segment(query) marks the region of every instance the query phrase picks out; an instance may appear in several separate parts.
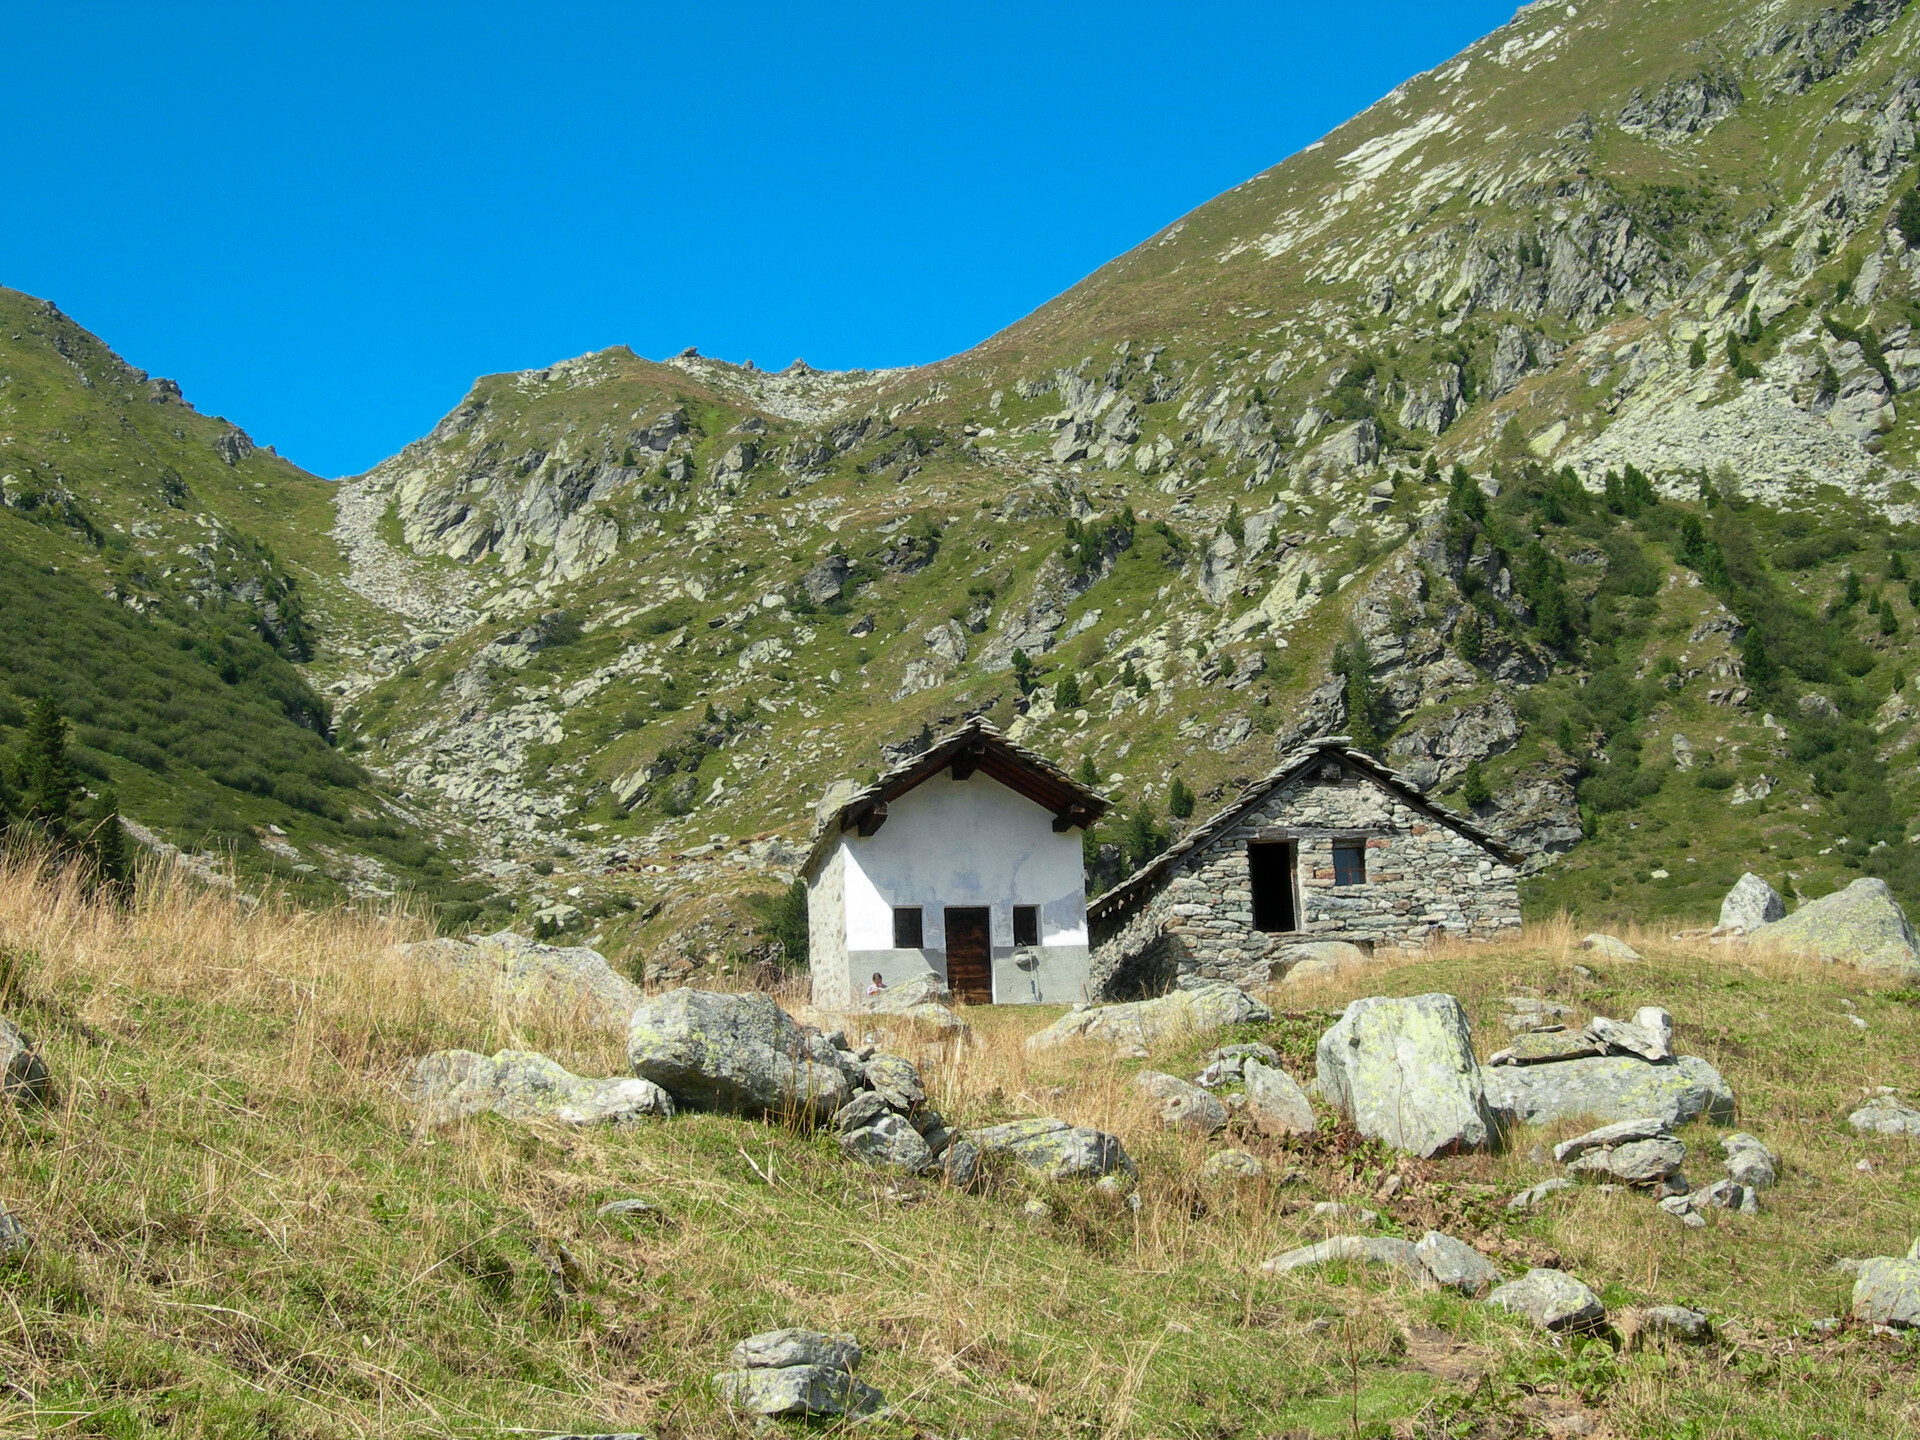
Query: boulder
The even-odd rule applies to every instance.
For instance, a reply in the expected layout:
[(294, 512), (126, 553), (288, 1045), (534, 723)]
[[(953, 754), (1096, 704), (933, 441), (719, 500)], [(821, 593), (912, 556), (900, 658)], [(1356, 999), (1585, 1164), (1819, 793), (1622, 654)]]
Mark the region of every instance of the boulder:
[(1611, 1124), (1556, 1144), (1553, 1152), (1556, 1162), (1565, 1164), (1595, 1150), (1614, 1147), (1632, 1142), (1670, 1137), (1670, 1126), (1663, 1120), (1651, 1117), (1641, 1117)]
[(1857, 1132), (1909, 1138), (1920, 1137), (1920, 1111), (1892, 1094), (1882, 1094), (1871, 1099), (1847, 1116), (1848, 1124)]
[(10, 1019), (0, 1015), (0, 1098), (19, 1104), (46, 1105), (51, 1097), (50, 1073), (37, 1049)]
[(1903, 1328), (1920, 1328), (1920, 1262), (1910, 1259), (1877, 1257), (1863, 1260), (1858, 1271), (1852, 1299), (1852, 1314), (1863, 1322)]
[(1579, 1280), (1559, 1270), (1535, 1268), (1519, 1279), (1500, 1285), (1488, 1295), (1485, 1303), (1513, 1314), (1524, 1316), (1540, 1329), (1556, 1331), (1596, 1329), (1605, 1319), (1605, 1308), (1598, 1295)]
[(1670, 1135), (1631, 1141), (1590, 1150), (1568, 1164), (1569, 1171), (1581, 1176), (1597, 1177), (1637, 1186), (1655, 1185), (1677, 1172), (1685, 1160), (1686, 1150), (1683, 1142)]
[(1203, 1135), (1212, 1135), (1225, 1128), (1228, 1118), (1226, 1107), (1206, 1090), (1172, 1075), (1145, 1070), (1135, 1077), (1136, 1084), (1155, 1101), (1162, 1123), (1167, 1126), (1187, 1129)]
[(1767, 924), (1783, 919), (1786, 914), (1784, 902), (1770, 884), (1751, 872), (1745, 872), (1723, 900), (1717, 928), (1725, 933), (1751, 933)]
[(1627, 943), (1612, 935), (1595, 932), (1584, 936), (1580, 942), (1581, 948), (1604, 958), (1626, 961), (1638, 961), (1643, 958)]
[(756, 993), (730, 994), (682, 988), (651, 998), (634, 1011), (628, 1031), (628, 1057), (635, 1074), (666, 1089), (679, 1107), (757, 1116), (791, 1114), (823, 1121), (844, 1105), (852, 1093), (844, 1058), (825, 1038), (798, 1025), (769, 996)]
[(1492, 1127), (1466, 1015), (1453, 995), (1428, 994), (1404, 998), (1372, 997), (1351, 1002), (1340, 1020), (1321, 1037), (1315, 1050), (1320, 1093), (1363, 1134), (1404, 1152), (1423, 1157), (1483, 1148), (1491, 1141)]
[(1670, 1055), (1675, 1026), (1672, 1015), (1662, 1007), (1644, 1006), (1636, 1010), (1632, 1023), (1640, 1029), (1657, 1038)]
[(1335, 978), (1346, 972), (1372, 963), (1372, 957), (1359, 947), (1348, 942), (1332, 941), (1318, 941), (1286, 946), (1281, 961), (1286, 966), (1282, 979), (1285, 984), (1296, 985)]
[(1243, 1078), (1245, 1064), (1250, 1060), (1276, 1067), (1279, 1063), (1278, 1054), (1269, 1045), (1253, 1042), (1222, 1047), (1208, 1053), (1204, 1068), (1195, 1079), (1195, 1083), (1205, 1088), (1215, 1088)]
[(980, 1148), (965, 1136), (954, 1136), (938, 1152), (937, 1166), (941, 1177), (948, 1185), (958, 1189), (971, 1189), (978, 1181), (982, 1156)]
[(1685, 1194), (1668, 1196), (1658, 1201), (1659, 1207), (1667, 1213), (1682, 1219), (1688, 1225), (1697, 1228), (1705, 1225), (1704, 1212), (1714, 1209), (1728, 1209), (1751, 1215), (1759, 1213), (1757, 1198), (1752, 1188), (1724, 1178)]
[(885, 1404), (882, 1394), (847, 1372), (808, 1364), (774, 1369), (758, 1369), (723, 1372), (714, 1378), (723, 1402), (735, 1409), (766, 1417), (857, 1416), (871, 1414)]
[(1563, 1177), (1555, 1177), (1543, 1181), (1511, 1197), (1505, 1208), (1511, 1212), (1526, 1212), (1535, 1209), (1550, 1195), (1573, 1189), (1573, 1182)]
[(1699, 1057), (1681, 1056), (1666, 1064), (1654, 1065), (1632, 1056), (1608, 1056), (1550, 1064), (1494, 1067), (1483, 1072), (1488, 1106), (1505, 1122), (1539, 1125), (1588, 1117), (1608, 1122), (1648, 1117), (1658, 1118), (1671, 1128), (1702, 1114), (1720, 1123), (1732, 1118), (1734, 1095), (1716, 1069)]
[(929, 1145), (907, 1120), (896, 1114), (886, 1113), (868, 1125), (841, 1132), (836, 1139), (843, 1153), (870, 1166), (895, 1168), (917, 1174), (933, 1167), (935, 1158)]
[(1690, 1343), (1702, 1343), (1711, 1335), (1711, 1323), (1706, 1313), (1677, 1305), (1651, 1306), (1635, 1313), (1639, 1331), (1643, 1334), (1675, 1339)]
[(868, 1012), (880, 1014), (907, 1014), (922, 1005), (932, 1003), (943, 1005), (951, 1001), (952, 995), (943, 979), (930, 970), (886, 988), (862, 1001), (862, 1008)]
[(1778, 1159), (1770, 1149), (1756, 1137), (1743, 1131), (1722, 1138), (1721, 1145), (1726, 1157), (1726, 1169), (1731, 1180), (1757, 1191), (1769, 1188), (1777, 1181)]
[(1590, 1023), (1589, 1030), (1610, 1052), (1631, 1054), (1656, 1064), (1670, 1058), (1671, 1052), (1664, 1036), (1634, 1024), (1597, 1016)]
[(1210, 1155), (1201, 1168), (1202, 1180), (1213, 1181), (1258, 1179), (1266, 1174), (1266, 1166), (1259, 1158), (1241, 1149), (1225, 1149)]
[(1792, 914), (1748, 932), (1749, 942), (1903, 978), (1920, 977), (1920, 941), (1884, 881), (1877, 878), (1860, 878), (1838, 891), (1805, 904)]
[(882, 1096), (871, 1090), (864, 1090), (854, 1095), (832, 1118), (833, 1127), (844, 1134), (871, 1126), (884, 1116), (895, 1114), (894, 1110)]
[(1404, 1278), (1423, 1284), (1432, 1284), (1432, 1276), (1421, 1260), (1414, 1244), (1398, 1238), (1342, 1235), (1287, 1252), (1264, 1263), (1261, 1268), (1268, 1273), (1284, 1273), (1338, 1262), (1385, 1266)]
[(724, 1401), (733, 1408), (768, 1417), (857, 1416), (871, 1414), (885, 1402), (881, 1393), (852, 1376), (863, 1355), (853, 1336), (787, 1328), (753, 1336), (735, 1346), (729, 1360), (736, 1368), (715, 1376), (715, 1383)]
[(888, 1054), (876, 1054), (864, 1063), (864, 1081), (892, 1109), (908, 1115), (924, 1104), (926, 1099), (924, 1084), (916, 1066), (904, 1057)]
[(1415, 1246), (1416, 1255), (1438, 1284), (1458, 1291), (1469, 1298), (1478, 1298), (1500, 1282), (1500, 1271), (1478, 1252), (1457, 1239), (1437, 1231), (1428, 1231)]
[(1249, 1057), (1243, 1063), (1247, 1115), (1259, 1133), (1275, 1136), (1312, 1134), (1316, 1126), (1315, 1117), (1307, 1095), (1286, 1071)]
[(851, 1372), (857, 1369), (864, 1355), (854, 1335), (843, 1333), (825, 1333), (796, 1328), (789, 1328), (755, 1335), (735, 1345), (728, 1360), (736, 1369), (783, 1368), (798, 1365), (812, 1365)]
[(1024, 1120), (966, 1132), (963, 1137), (983, 1153), (1005, 1153), (1051, 1180), (1095, 1179), (1116, 1171), (1132, 1177), (1137, 1169), (1117, 1137), (1089, 1127), (1076, 1127), (1060, 1119), (1050, 1117)]
[(1508, 1046), (1489, 1057), (1488, 1065), (1518, 1065), (1541, 1064), (1601, 1055), (1605, 1049), (1598, 1038), (1589, 1031), (1569, 1031), (1557, 1029), (1552, 1031), (1530, 1031), (1516, 1035)]
[(4, 1209), (0, 1207), (0, 1258), (25, 1252), (31, 1246), (32, 1240), (31, 1234), (19, 1220)]
[(602, 954), (588, 947), (565, 947), (543, 944), (506, 930), (465, 942), (442, 937), (398, 947), (408, 957), (450, 967), (469, 983), (483, 984), (512, 1011), (534, 1004), (584, 1011), (590, 1022), (607, 1029), (624, 1030), (632, 1013), (646, 999), (640, 988), (614, 970)]
[(669, 1093), (646, 1079), (619, 1077), (595, 1080), (575, 1075), (548, 1057), (532, 1052), (503, 1050), (490, 1057), (463, 1050), (433, 1052), (417, 1064), (408, 1094), (426, 1124), (439, 1125), (487, 1110), (515, 1120), (545, 1119), (573, 1125), (632, 1124), (649, 1117), (668, 1118), (675, 1112)]
[(1175, 991), (1153, 1000), (1090, 1007), (1070, 1012), (1026, 1040), (1026, 1048), (1036, 1051), (1076, 1041), (1100, 1042), (1128, 1048), (1148, 1046), (1165, 1038), (1210, 1032), (1233, 1024), (1271, 1021), (1273, 1012), (1238, 987), (1225, 984), (1212, 984)]

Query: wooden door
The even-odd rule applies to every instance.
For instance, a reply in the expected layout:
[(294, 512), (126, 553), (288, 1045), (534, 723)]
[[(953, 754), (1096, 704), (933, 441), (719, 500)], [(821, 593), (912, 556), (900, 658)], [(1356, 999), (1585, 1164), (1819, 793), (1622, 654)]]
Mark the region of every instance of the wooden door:
[(947, 907), (944, 912), (948, 988), (958, 997), (970, 1003), (987, 1004), (993, 1001), (989, 929), (990, 911), (985, 907)]

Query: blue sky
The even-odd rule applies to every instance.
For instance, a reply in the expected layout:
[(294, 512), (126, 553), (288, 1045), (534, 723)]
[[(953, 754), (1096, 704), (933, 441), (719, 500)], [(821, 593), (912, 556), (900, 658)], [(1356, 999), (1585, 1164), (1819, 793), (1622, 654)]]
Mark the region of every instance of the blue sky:
[(0, 283), (51, 299), (140, 367), (178, 379), (201, 410), (225, 415), (297, 462), (329, 477), (363, 470), (427, 430), (480, 373), (527, 368), (622, 342), (654, 358), (685, 348), (777, 368), (797, 357), (833, 368), (930, 362), (977, 343), (1204, 200), (1264, 169), (1510, 17), (1514, 0), (1290, 4), (653, 5), (639, 4), (128, 5), (67, 1), (8, 7), (8, 82), (0, 91), (7, 221), (0, 229)]

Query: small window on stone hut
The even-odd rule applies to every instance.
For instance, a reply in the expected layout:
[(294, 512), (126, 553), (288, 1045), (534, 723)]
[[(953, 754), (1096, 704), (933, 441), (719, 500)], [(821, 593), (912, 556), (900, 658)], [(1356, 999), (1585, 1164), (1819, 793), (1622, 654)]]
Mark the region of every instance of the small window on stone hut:
[(1366, 884), (1365, 840), (1341, 840), (1334, 842), (1332, 852), (1333, 856), (1334, 882), (1337, 887)]
[(922, 907), (894, 907), (893, 912), (893, 943), (895, 949), (921, 949), (924, 943), (923, 912)]
[(1016, 947), (1033, 947), (1039, 945), (1039, 911), (1036, 905), (1016, 905), (1012, 907), (1013, 943)]

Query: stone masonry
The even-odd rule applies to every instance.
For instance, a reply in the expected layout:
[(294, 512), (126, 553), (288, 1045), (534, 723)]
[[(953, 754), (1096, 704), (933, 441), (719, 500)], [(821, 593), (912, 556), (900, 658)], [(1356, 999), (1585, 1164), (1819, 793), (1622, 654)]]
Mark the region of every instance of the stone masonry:
[[(1093, 903), (1094, 981), (1102, 994), (1150, 993), (1189, 977), (1258, 984), (1283, 973), (1307, 943), (1342, 940), (1368, 950), (1421, 948), (1437, 932), (1482, 940), (1520, 926), (1516, 867), (1497, 847), (1434, 808), (1359, 753), (1321, 742), (1306, 760), (1285, 767), (1193, 833), (1191, 843)], [(1296, 929), (1278, 933), (1255, 930), (1248, 845), (1282, 838), (1296, 845)], [(1366, 879), (1360, 884), (1335, 884), (1335, 842), (1364, 843)]]

